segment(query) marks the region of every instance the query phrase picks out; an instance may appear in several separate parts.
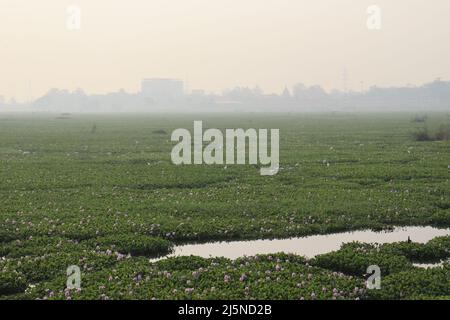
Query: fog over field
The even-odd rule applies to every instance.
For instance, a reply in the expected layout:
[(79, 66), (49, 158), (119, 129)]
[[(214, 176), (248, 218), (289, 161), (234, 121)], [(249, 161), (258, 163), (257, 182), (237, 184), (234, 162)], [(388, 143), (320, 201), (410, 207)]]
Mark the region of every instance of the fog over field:
[[(450, 0), (0, 0), (0, 300), (152, 300), (123, 310), (144, 306), (149, 311), (185, 319), (228, 318), (243, 314), (251, 318), (279, 318), (280, 311), (298, 312), (309, 306), (300, 300), (450, 300)], [(329, 309), (310, 305), (315, 315)], [(345, 315), (366, 313), (352, 307)], [(273, 300), (298, 300), (296, 304)], [(164, 304), (154, 300), (175, 300)]]
[[(143, 81), (142, 90), (138, 93), (132, 94), (122, 91), (100, 95), (88, 95), (80, 89), (72, 92), (65, 90), (53, 89), (44, 96), (29, 103), (12, 103), (0, 105), (0, 111), (69, 112), (120, 112), (141, 112), (145, 113), (160, 112), (200, 112), (204, 113), (241, 112), (331, 112), (339, 111), (346, 112), (389, 112), (396, 111), (419, 112), (446, 111), (450, 110), (450, 82), (438, 80), (419, 87), (387, 88), (372, 87), (368, 92), (346, 92), (334, 91), (330, 93), (325, 92), (320, 86), (307, 87), (302, 84), (295, 85), (291, 90), (287, 88), (279, 95), (274, 94), (270, 95), (264, 94), (259, 88), (237, 87), (226, 91), (222, 94), (206, 94), (203, 90), (187, 94), (183, 92), (182, 81), (169, 79), (151, 79)], [(158, 85), (145, 86), (146, 81), (154, 82), (158, 80)], [(172, 83), (177, 83), (179, 88), (173, 88)]]
[[(0, 38), (5, 44), (0, 52), (0, 110), (20, 110), (73, 112), (78, 111), (146, 111), (303, 111), (444, 110), (449, 107), (450, 81), (450, 23), (447, 16), (450, 9), (448, 0), (434, 0), (432, 4), (422, 0), (379, 0), (375, 4), (368, 0), (322, 0), (312, 1), (270, 0), (264, 1), (210, 0), (135, 0), (130, 3), (125, 1), (87, 0), (70, 1), (46, 0), (32, 2), (24, 0), (0, 0)], [(159, 84), (155, 95), (153, 90), (142, 90), (143, 79), (169, 80)], [(170, 84), (170, 79), (178, 79), (182, 86), (180, 91)]]

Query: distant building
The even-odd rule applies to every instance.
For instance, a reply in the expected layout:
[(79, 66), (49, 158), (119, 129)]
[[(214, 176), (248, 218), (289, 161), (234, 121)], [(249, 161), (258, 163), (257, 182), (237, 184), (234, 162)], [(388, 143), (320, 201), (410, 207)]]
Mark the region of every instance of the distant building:
[(282, 94), (282, 98), (286, 99), (290, 99), (291, 97), (291, 95), (289, 90), (286, 86)]
[(191, 95), (194, 96), (204, 96), (206, 94), (205, 90), (199, 89), (195, 90), (192, 90)]
[(183, 90), (183, 81), (177, 79), (157, 78), (151, 78), (142, 80), (141, 85), (141, 93), (145, 98), (149, 98), (156, 102), (164, 102), (178, 100), (182, 98), (184, 93)]

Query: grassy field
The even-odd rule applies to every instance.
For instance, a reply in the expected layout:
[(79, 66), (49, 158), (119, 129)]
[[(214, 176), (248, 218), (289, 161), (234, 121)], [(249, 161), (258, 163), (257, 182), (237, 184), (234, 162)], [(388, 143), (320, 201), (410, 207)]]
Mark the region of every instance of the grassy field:
[[(412, 122), (413, 114), (335, 114), (322, 115), (304, 114), (184, 115), (73, 115), (69, 116), (0, 114), (0, 298), (113, 299), (229, 298), (316, 299), (375, 299), (450, 298), (450, 265), (431, 270), (413, 268), (412, 261), (434, 261), (450, 257), (449, 237), (436, 239), (426, 245), (400, 243), (382, 247), (351, 244), (338, 251), (310, 260), (296, 256), (282, 254), (244, 258), (233, 261), (225, 259), (173, 258), (151, 263), (149, 258), (166, 254), (175, 243), (239, 239), (280, 238), (368, 228), (379, 229), (397, 225), (429, 225), (450, 228), (450, 141), (415, 141), (412, 134), (426, 125), (430, 130), (450, 121), (449, 114), (430, 114), (426, 124)], [(274, 177), (260, 176), (258, 166), (218, 166), (196, 165), (174, 166), (169, 159), (171, 150), (170, 133), (177, 128), (192, 129), (194, 120), (203, 120), (204, 126), (211, 128), (280, 128), (280, 172)], [(385, 266), (382, 290), (364, 290), (364, 270), (373, 263)], [(82, 290), (65, 291), (68, 265), (79, 265), (82, 271)]]

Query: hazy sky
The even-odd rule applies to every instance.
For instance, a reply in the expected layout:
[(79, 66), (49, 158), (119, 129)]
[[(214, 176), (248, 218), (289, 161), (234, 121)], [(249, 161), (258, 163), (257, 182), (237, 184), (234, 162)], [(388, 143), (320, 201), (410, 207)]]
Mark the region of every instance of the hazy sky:
[[(122, 88), (131, 92), (138, 92), (140, 79), (146, 77), (174, 77), (189, 81), (189, 89), (203, 88), (215, 92), (237, 85), (249, 86), (260, 85), (265, 92), (280, 92), (284, 86), (302, 82), (308, 85), (319, 84), (328, 89), (343, 87), (342, 73), (345, 67), (348, 72), (348, 87), (358, 91), (362, 80), (366, 87), (376, 84), (380, 86), (414, 84), (430, 81), (439, 76), (450, 81), (450, 0), (173, 0), (0, 0), (0, 95), (25, 99), (31, 94), (35, 99), (53, 87), (72, 89), (80, 87), (91, 93), (102, 93)], [(381, 31), (371, 31), (366, 26), (368, 5), (377, 4), (382, 10)], [(66, 27), (67, 5), (77, 4), (81, 9), (81, 29), (73, 32)]]

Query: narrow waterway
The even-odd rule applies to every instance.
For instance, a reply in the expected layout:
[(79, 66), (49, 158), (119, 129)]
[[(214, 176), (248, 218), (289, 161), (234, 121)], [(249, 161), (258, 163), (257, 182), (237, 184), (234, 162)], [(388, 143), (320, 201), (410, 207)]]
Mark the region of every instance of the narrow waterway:
[(173, 253), (162, 258), (181, 256), (188, 256), (193, 255), (206, 258), (213, 257), (223, 257), (234, 259), (244, 256), (251, 256), (259, 254), (266, 254), (282, 252), (295, 254), (304, 256), (311, 258), (317, 255), (326, 253), (338, 250), (342, 244), (355, 241), (366, 243), (377, 243), (381, 244), (407, 241), (409, 236), (412, 242), (425, 243), (437, 237), (450, 235), (450, 229), (441, 229), (430, 227), (398, 227), (391, 231), (387, 231), (377, 232), (369, 230), (303, 237), (286, 239), (274, 240), (237, 241), (227, 242), (215, 242), (200, 244), (192, 244), (176, 246)]

